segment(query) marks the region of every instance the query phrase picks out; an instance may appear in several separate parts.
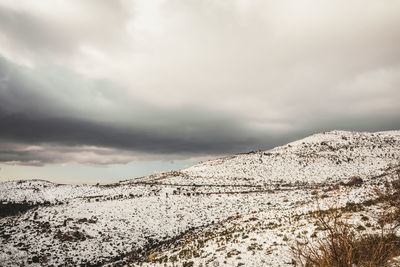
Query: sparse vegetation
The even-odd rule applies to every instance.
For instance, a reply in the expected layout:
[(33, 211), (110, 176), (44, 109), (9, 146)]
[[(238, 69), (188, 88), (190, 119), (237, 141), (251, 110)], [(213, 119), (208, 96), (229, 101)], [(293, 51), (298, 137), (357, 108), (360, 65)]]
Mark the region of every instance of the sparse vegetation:
[(357, 176), (352, 176), (346, 184), (348, 186), (359, 186), (363, 184), (363, 181), (361, 177)]
[[(98, 266), (102, 265), (131, 266), (236, 266), (242, 263), (246, 266), (288, 266), (294, 264), (308, 266), (385, 266), (390, 258), (398, 254), (399, 240), (394, 234), (399, 225), (400, 211), (399, 193), (400, 181), (392, 181), (398, 169), (400, 138), (398, 133), (356, 133), (335, 132), (312, 136), (302, 142), (274, 149), (269, 152), (255, 152), (206, 162), (182, 171), (163, 173), (107, 185), (88, 186), (58, 185), (41, 181), (24, 181), (0, 183), (0, 203), (5, 204), (40, 204), (32, 208), (22, 206), (11, 213), (0, 220), (0, 245), (2, 266), (26, 266), (33, 263), (49, 266)], [(289, 244), (298, 249), (296, 261), (292, 261)], [(394, 142), (381, 142), (386, 135), (395, 135)], [(321, 202), (323, 209), (315, 210), (316, 200)], [(337, 206), (327, 208), (336, 200)]]
[[(308, 267), (317, 266), (315, 267), (330, 266), (344, 267), (359, 266), (387, 266), (390, 259), (396, 256), (400, 255), (400, 237), (395, 234), (400, 225), (400, 172), (397, 173), (398, 178), (391, 183), (387, 183), (384, 192), (379, 192), (379, 200), (383, 202), (385, 209), (378, 221), (382, 230), (378, 233), (365, 233), (366, 228), (362, 225), (356, 226), (347, 222), (342, 219), (342, 214), (343, 210), (337, 209), (332, 209), (328, 212), (321, 210), (317, 211), (317, 220), (323, 231), (325, 231), (325, 237), (314, 242), (310, 242), (306, 239), (296, 241), (296, 244), (291, 248), (296, 263), (301, 266)], [(359, 210), (354, 203), (348, 204), (346, 211), (355, 212)], [(361, 221), (370, 221), (368, 217), (362, 215)]]

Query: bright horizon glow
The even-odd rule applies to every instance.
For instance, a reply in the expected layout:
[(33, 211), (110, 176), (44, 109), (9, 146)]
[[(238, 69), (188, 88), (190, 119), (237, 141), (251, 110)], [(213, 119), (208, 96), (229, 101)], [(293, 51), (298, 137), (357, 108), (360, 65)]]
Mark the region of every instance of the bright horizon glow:
[(45, 167), (29, 166), (16, 166), (0, 164), (0, 182), (7, 182), (5, 181), (34, 179), (45, 180), (56, 183), (67, 184), (107, 184), (129, 179), (132, 179), (153, 174), (175, 170), (183, 169), (194, 165), (199, 162), (183, 161), (135, 161), (122, 165), (110, 165), (101, 167), (97, 166), (89, 166), (73, 164), (53, 164)]

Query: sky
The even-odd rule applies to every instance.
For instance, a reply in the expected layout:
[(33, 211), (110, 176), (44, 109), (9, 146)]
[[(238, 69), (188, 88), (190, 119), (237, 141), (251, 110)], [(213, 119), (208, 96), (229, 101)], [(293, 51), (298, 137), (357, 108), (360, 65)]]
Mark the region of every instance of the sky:
[(38, 178), (63, 183), (104, 183), (187, 167), (201, 161), (220, 156), (275, 147), (314, 133), (337, 129), (355, 131), (400, 130), (400, 1), (394, 0), (283, 0), (279, 1), (217, 0), (67, 0), (0, 0), (0, 181)]

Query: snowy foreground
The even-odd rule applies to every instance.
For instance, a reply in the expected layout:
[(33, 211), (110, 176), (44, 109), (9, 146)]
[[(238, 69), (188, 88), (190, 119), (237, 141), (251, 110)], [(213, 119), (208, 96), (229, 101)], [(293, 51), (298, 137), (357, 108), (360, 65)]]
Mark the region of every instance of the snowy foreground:
[[(61, 185), (39, 180), (5, 182), (0, 184), (0, 200), (2, 211), (0, 221), (0, 266), (36, 266), (81, 265), (207, 266), (294, 266), (289, 246), (297, 239), (307, 237), (311, 239), (319, 236), (316, 226), (307, 215), (316, 208), (349, 207), (360, 207), (349, 214), (349, 220), (367, 231), (374, 231), (376, 225), (373, 218), (379, 211), (379, 206), (361, 204), (375, 197), (376, 188), (382, 187), (384, 181), (394, 179), (400, 169), (400, 131), (365, 133), (334, 131), (315, 135), (271, 150), (236, 155), (206, 162), (181, 171), (165, 173), (120, 182), (114, 184), (93, 186), (85, 185)], [(355, 186), (347, 184), (354, 175), (360, 177), (363, 181)]]

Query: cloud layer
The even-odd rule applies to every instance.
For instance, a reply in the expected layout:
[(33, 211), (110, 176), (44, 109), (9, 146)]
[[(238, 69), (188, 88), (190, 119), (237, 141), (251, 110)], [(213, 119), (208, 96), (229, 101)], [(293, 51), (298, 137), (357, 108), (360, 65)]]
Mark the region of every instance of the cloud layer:
[(357, 130), (383, 130), (400, 128), (400, 53), (398, 47), (400, 40), (400, 3), (396, 1), (357, 0), (345, 1), (232, 1), (163, 0), (153, 1), (59, 1), (56, 6), (50, 1), (10, 1), (0, 3), (0, 124), (0, 162), (37, 165), (68, 162), (87, 164), (102, 164), (125, 163), (132, 160), (155, 158), (184, 158), (235, 153), (272, 147), (314, 132), (334, 129)]

